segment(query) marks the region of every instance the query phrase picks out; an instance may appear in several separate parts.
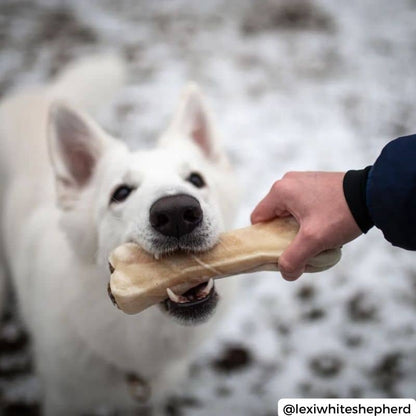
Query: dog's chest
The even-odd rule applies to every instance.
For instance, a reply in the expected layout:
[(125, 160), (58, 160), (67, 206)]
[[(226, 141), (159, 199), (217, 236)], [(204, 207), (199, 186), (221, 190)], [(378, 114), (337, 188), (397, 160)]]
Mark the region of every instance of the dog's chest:
[(127, 315), (115, 308), (107, 295), (107, 285), (106, 278), (102, 278), (95, 281), (90, 280), (82, 285), (81, 281), (66, 293), (65, 319), (76, 335), (80, 337), (85, 346), (93, 351), (104, 360), (121, 370), (128, 372), (135, 371), (146, 378), (151, 378), (162, 370), (167, 362), (179, 359), (186, 355), (203, 332), (201, 328), (190, 328), (182, 327), (173, 322), (160, 311), (157, 306), (135, 316)]

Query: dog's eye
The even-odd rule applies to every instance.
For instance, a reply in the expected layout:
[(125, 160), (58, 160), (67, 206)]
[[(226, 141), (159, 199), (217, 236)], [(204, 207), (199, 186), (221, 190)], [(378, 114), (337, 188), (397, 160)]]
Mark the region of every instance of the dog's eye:
[(203, 178), (199, 173), (193, 172), (188, 176), (187, 181), (191, 183), (196, 187), (199, 188), (203, 188), (201, 187), (205, 186), (205, 182)]
[(127, 185), (120, 185), (120, 186), (116, 188), (111, 197), (110, 203), (118, 203), (122, 202), (126, 200), (133, 190), (133, 188)]

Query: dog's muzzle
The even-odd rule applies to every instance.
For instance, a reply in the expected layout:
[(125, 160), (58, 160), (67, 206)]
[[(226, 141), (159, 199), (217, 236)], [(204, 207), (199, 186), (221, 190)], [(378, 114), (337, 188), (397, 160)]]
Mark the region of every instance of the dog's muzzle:
[[(198, 234), (198, 228), (203, 222), (203, 212), (199, 201), (186, 193), (162, 197), (154, 202), (149, 211), (149, 222), (159, 236), (155, 241), (155, 245), (165, 253), (179, 249), (190, 251), (199, 250), (205, 246), (205, 236), (203, 231)], [(167, 299), (161, 304), (162, 310), (181, 323), (187, 325), (203, 323), (212, 315), (218, 301), (218, 297), (213, 280), (191, 289), (182, 295), (178, 295), (169, 289)]]
[(151, 206), (149, 214), (149, 221), (154, 230), (168, 237), (174, 237), (179, 238), (192, 232), (203, 221), (203, 213), (199, 201), (195, 198), (189, 195), (183, 194), (166, 196), (159, 199)]

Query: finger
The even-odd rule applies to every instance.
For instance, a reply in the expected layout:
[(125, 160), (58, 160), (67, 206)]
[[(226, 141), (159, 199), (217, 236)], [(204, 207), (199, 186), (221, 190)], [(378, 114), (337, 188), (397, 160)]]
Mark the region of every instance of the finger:
[(306, 237), (301, 228), (301, 229), (287, 249), (283, 253), (280, 257), (279, 262), (279, 269), (284, 279), (289, 281), (293, 281), (299, 278), (304, 272), (308, 260), (316, 255), (321, 251), (313, 242), (310, 238)]
[(305, 271), (305, 267), (304, 267), (292, 273), (286, 273), (283, 271), (281, 271), (281, 274), (284, 280), (292, 282), (293, 281), (297, 280)]
[(280, 198), (279, 191), (279, 181), (277, 181), (272, 187), (268, 194), (260, 201), (253, 211), (250, 218), (253, 224), (260, 222), (267, 221), (279, 216), (287, 215), (287, 210), (282, 198)]

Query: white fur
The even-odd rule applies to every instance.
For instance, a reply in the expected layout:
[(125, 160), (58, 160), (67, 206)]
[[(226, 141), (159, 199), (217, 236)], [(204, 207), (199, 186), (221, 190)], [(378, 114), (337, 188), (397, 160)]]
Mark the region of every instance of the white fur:
[[(17, 290), (20, 310), (33, 338), (36, 367), (42, 382), (44, 394), (44, 411), (46, 415), (71, 415), (85, 413), (98, 406), (112, 406), (125, 412), (137, 406), (129, 394), (125, 380), (125, 373), (136, 372), (151, 384), (154, 402), (169, 390), (197, 346), (207, 337), (222, 313), (231, 289), (228, 281), (218, 285), (222, 301), (214, 317), (206, 324), (196, 327), (182, 327), (161, 312), (158, 307), (153, 307), (136, 316), (127, 316), (113, 307), (106, 293), (108, 279), (107, 256), (120, 243), (133, 240), (157, 255), (158, 249), (152, 245), (152, 231), (148, 219), (150, 205), (160, 196), (187, 192), (199, 200), (204, 212), (204, 226), (208, 236), (207, 247), (215, 243), (219, 233), (229, 224), (234, 212), (236, 194), (233, 176), (197, 87), (192, 85), (186, 89), (174, 119), (154, 150), (131, 153), (124, 144), (103, 132), (80, 108), (94, 109), (114, 92), (124, 78), (122, 65), (113, 57), (93, 57), (71, 66), (50, 86), (18, 94), (7, 99), (0, 105), (0, 130), (1, 218), (3, 254)], [(85, 151), (92, 155), (95, 170), (85, 183), (71, 174), (61, 136), (74, 124), (72, 116), (82, 123), (80, 135), (87, 135)], [(124, 204), (109, 204), (110, 196), (116, 186), (126, 181), (138, 187)], [(183, 179), (194, 169), (203, 174), (209, 186), (199, 189)], [(48, 112), (56, 99), (69, 101), (71, 106), (55, 103), (48, 125)]]

